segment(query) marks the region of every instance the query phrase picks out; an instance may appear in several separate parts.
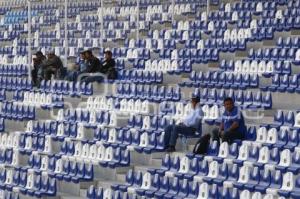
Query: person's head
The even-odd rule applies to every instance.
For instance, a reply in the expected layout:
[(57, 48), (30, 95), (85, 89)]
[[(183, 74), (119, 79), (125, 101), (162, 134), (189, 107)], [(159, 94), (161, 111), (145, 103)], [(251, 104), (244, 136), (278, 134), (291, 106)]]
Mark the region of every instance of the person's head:
[(51, 51), (47, 52), (47, 58), (50, 59), (54, 58), (55, 56), (55, 52), (54, 51)]
[(37, 58), (43, 57), (44, 56), (42, 52), (41, 51), (37, 51), (35, 54)]
[(108, 50), (104, 52), (105, 59), (108, 60), (112, 59), (112, 52)]
[(86, 60), (87, 59), (91, 59), (93, 56), (93, 54), (91, 50), (86, 50), (84, 54)]
[(192, 97), (191, 101), (192, 105), (193, 110), (200, 101), (200, 98), (198, 97)]
[(81, 52), (80, 55), (80, 59), (84, 60), (85, 58), (85, 52)]
[(234, 102), (232, 98), (225, 98), (223, 103), (224, 103), (225, 110), (229, 112), (231, 112), (233, 110), (234, 106)]

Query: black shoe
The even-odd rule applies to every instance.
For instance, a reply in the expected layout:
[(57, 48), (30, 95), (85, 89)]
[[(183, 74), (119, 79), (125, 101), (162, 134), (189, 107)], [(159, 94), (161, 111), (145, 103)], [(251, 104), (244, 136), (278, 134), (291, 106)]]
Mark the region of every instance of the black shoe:
[(171, 146), (167, 148), (166, 151), (167, 152), (175, 152), (176, 150), (174, 146)]

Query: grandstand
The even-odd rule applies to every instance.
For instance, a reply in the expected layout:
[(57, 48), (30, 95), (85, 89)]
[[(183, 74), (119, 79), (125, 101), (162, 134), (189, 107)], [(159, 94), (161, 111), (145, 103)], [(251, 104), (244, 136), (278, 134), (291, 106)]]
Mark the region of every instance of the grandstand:
[[(300, 120), (299, 103), (300, 86), (299, 82), (300, 48), (300, 0), (210, 0), (124, 0), (112, 1), (76, 0), (72, 1), (56, 0), (30, 1), (20, 0), (0, 0), (0, 165), (0, 199), (47, 198), (77, 199), (81, 198), (98, 199), (137, 199), (141, 198), (176, 199), (192, 198), (259, 199), (300, 198)], [(195, 155), (190, 152), (198, 138), (181, 136), (176, 145), (176, 152), (164, 153), (164, 126), (185, 117), (191, 109), (189, 102), (190, 96), (200, 96), (203, 113), (203, 133), (209, 132), (220, 123), (224, 97), (232, 97), (239, 108), (243, 110), (248, 130), (245, 141), (237, 141), (230, 145), (225, 142), (219, 146), (216, 142), (211, 142), (207, 155)], [(73, 64), (79, 57), (79, 53), (90, 48), (102, 61), (104, 49), (111, 49), (118, 71), (118, 80), (106, 80), (102, 83), (86, 83), (61, 80), (42, 81), (40, 88), (34, 87), (31, 80), (32, 54), (40, 49), (43, 53), (52, 50), (64, 60), (65, 68)]]

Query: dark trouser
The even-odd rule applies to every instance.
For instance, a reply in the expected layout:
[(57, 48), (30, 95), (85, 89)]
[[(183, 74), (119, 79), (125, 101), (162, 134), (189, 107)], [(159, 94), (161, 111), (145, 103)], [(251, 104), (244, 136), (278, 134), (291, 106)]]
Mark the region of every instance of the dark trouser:
[(67, 72), (67, 74), (65, 78), (65, 80), (72, 81), (77, 81), (77, 78), (80, 73), (79, 71), (71, 71)]
[(99, 82), (103, 81), (104, 77), (102, 76), (86, 76), (82, 77), (80, 81), (83, 82), (89, 83), (94, 82)]
[(54, 75), (56, 76), (57, 74), (57, 69), (53, 67), (49, 67), (45, 69), (44, 70), (44, 79), (47, 80), (51, 80), (51, 76)]
[(232, 131), (225, 132), (223, 136), (221, 136), (221, 135), (218, 128), (217, 128), (213, 130), (212, 134), (212, 138), (213, 140), (217, 140), (219, 144), (219, 140), (221, 137), (222, 141), (223, 142), (227, 142), (228, 144), (232, 144), (234, 140), (240, 140), (244, 139), (244, 137), (242, 133), (236, 130)]
[(176, 144), (177, 139), (179, 134), (186, 135), (186, 136), (190, 136), (195, 134), (195, 128), (186, 126), (182, 124), (183, 125), (171, 125), (167, 126), (164, 130), (165, 134), (164, 136), (165, 144), (166, 147), (173, 146), (177, 145)]
[(36, 86), (38, 83), (38, 70), (37, 69), (33, 69), (31, 72), (32, 80), (34, 85)]

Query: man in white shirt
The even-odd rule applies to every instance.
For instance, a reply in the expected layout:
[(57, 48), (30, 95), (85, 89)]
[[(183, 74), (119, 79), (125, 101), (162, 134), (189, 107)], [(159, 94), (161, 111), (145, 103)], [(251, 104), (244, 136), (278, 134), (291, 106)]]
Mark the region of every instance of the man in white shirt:
[(192, 111), (186, 117), (183, 121), (183, 122), (177, 125), (170, 125), (166, 127), (164, 131), (165, 133), (165, 138), (164, 136), (166, 151), (169, 152), (173, 152), (176, 150), (175, 147), (178, 136), (180, 134), (187, 136), (191, 136), (195, 134), (195, 132), (199, 132), (201, 135), (202, 127), (202, 120), (203, 114), (202, 109), (199, 102), (200, 102), (200, 98), (198, 97), (193, 97), (191, 101), (192, 105)]

